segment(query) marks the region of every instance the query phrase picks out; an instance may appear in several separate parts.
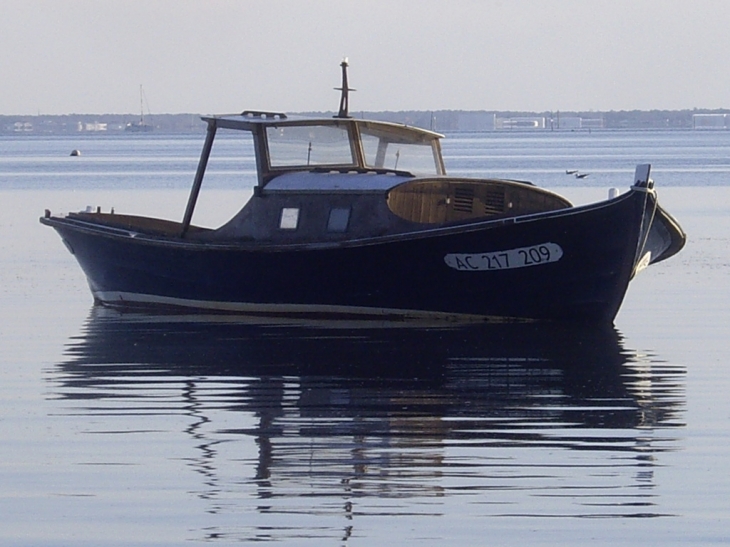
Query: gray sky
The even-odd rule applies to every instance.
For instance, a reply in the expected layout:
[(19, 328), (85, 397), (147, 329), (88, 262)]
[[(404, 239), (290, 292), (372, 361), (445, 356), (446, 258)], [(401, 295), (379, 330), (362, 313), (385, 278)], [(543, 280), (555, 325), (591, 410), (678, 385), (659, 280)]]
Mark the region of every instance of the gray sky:
[(342, 56), (350, 57), (350, 85), (358, 90), (350, 99), (351, 110), (460, 109), (487, 110), (633, 110), (730, 107), (730, 0), (119, 0), (0, 0), (0, 114), (126, 113), (139, 111), (139, 84), (143, 85), (151, 113), (219, 113), (253, 109), (293, 111), (337, 109), (340, 63)]

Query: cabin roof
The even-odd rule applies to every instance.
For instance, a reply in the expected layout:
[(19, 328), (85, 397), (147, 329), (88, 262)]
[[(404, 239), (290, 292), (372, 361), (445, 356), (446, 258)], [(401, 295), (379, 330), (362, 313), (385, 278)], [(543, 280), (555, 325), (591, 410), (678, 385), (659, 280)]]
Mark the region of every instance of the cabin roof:
[(371, 128), (380, 128), (391, 133), (399, 132), (416, 137), (420, 140), (427, 140), (444, 138), (442, 134), (418, 127), (390, 122), (352, 118), (328, 117), (312, 117), (275, 112), (253, 111), (247, 110), (239, 114), (233, 114), (214, 116), (202, 116), (203, 120), (209, 123), (213, 123), (216, 127), (236, 130), (253, 131), (258, 127), (265, 126), (308, 125), (321, 125), (330, 124), (334, 125), (348, 123)]
[(348, 171), (341, 172), (336, 170), (328, 171), (287, 173), (272, 179), (266, 186), (266, 191), (319, 192), (384, 192), (414, 177), (410, 174), (394, 172), (387, 173)]

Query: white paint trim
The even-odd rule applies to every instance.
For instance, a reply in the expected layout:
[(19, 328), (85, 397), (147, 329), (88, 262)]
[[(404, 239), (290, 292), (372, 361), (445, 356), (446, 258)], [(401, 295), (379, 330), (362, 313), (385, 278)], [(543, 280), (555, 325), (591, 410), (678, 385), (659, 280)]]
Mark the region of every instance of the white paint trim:
[(637, 263), (635, 267), (634, 275), (638, 274), (649, 266), (651, 262), (651, 252), (647, 251)]
[(202, 310), (221, 313), (262, 314), (285, 316), (318, 314), (335, 316), (340, 315), (347, 315), (367, 317), (397, 317), (405, 319), (428, 320), (448, 322), (527, 322), (524, 319), (444, 312), (356, 306), (291, 304), (272, 304), (194, 300), (146, 294), (117, 291), (93, 291), (94, 297), (103, 304), (112, 307), (149, 308), (161, 307)]

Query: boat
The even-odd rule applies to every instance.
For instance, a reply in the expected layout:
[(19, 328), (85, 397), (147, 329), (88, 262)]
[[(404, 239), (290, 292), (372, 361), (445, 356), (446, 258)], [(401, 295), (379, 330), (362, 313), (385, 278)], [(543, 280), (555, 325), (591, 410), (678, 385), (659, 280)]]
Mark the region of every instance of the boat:
[(142, 86), (140, 84), (140, 120), (137, 122), (130, 122), (125, 125), (125, 131), (130, 132), (150, 132), (154, 130), (153, 126), (145, 122), (144, 115), (144, 104), (143, 99), (144, 95)]
[[(564, 197), (525, 181), (448, 177), (440, 145), (443, 135), (422, 128), (349, 116), (348, 62), (343, 61), (339, 110), (333, 117), (306, 117), (247, 109), (240, 114), (202, 117), (208, 128), (187, 205), (180, 221), (103, 212), (99, 208), (56, 216), (47, 209), (40, 222), (55, 229), (84, 271), (96, 304), (120, 309), (220, 313), (474, 321), (564, 321), (612, 324), (633, 277), (646, 267), (671, 257), (683, 247), (686, 237), (676, 220), (659, 205), (649, 164), (638, 165), (629, 190), (591, 204), (574, 206)], [(214, 230), (191, 223), (216, 133), (223, 130), (237, 132), (252, 141), (257, 168), (257, 181), (250, 198), (230, 220)]]

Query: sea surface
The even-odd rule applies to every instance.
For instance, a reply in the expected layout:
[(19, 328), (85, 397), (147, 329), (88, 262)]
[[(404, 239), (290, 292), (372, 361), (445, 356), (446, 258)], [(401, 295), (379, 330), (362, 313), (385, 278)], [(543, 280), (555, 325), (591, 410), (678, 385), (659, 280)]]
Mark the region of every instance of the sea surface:
[[(676, 217), (689, 236), (681, 254), (645, 270), (633, 282), (614, 326), (602, 329), (537, 325), (423, 325), (121, 314), (94, 306), (83, 274), (54, 231), (37, 222), (47, 208), (55, 213), (95, 208), (181, 219), (204, 136), (156, 136), (0, 137), (0, 546), (129, 546), (232, 545), (253, 542), (322, 546), (722, 545), (730, 544), (730, 153), (730, 132), (654, 131), (526, 132), (448, 134), (443, 148), (450, 174), (527, 179), (580, 203), (606, 198), (609, 187), (629, 188), (636, 163), (651, 162), (661, 204)], [(231, 216), (249, 196), (256, 177), (249, 144), (224, 136), (216, 145), (194, 222), (215, 227)], [(576, 169), (590, 176), (580, 180), (565, 172)]]

